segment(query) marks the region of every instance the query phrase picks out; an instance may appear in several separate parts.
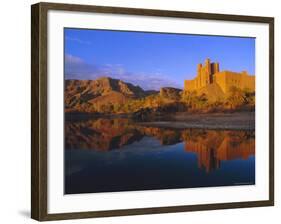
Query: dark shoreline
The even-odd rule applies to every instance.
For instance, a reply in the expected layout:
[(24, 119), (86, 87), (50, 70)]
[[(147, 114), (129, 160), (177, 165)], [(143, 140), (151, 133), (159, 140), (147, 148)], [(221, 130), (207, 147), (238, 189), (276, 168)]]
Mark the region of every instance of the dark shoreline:
[(217, 129), (230, 130), (228, 129), (235, 130), (255, 130), (255, 112), (234, 112), (232, 113), (220, 113), (198, 114), (176, 113), (173, 116), (173, 120), (169, 121), (159, 121), (145, 122), (141, 122), (138, 124), (145, 126), (168, 128), (168, 127), (178, 129), (194, 128), (203, 129)]
[(65, 120), (79, 120), (96, 119), (103, 118), (108, 119), (121, 118), (125, 118), (132, 119), (133, 117), (133, 115), (131, 114), (99, 114), (95, 113), (77, 112), (65, 112)]
[(65, 118), (69, 121), (93, 119), (105, 118), (106, 119), (125, 118), (132, 119), (139, 125), (144, 126), (164, 128), (168, 128), (183, 129), (189, 128), (206, 129), (237, 130), (255, 130), (255, 112), (247, 111), (240, 112), (224, 113), (194, 113), (180, 112), (168, 115), (163, 115), (154, 117), (150, 120), (146, 121), (142, 121), (134, 118), (132, 114), (110, 114), (106, 115), (86, 113), (65, 113)]
[(142, 122), (138, 123), (139, 125), (144, 126), (154, 127), (163, 128), (185, 129), (200, 129), (219, 130), (246, 130), (253, 131), (255, 130), (255, 126), (253, 125), (245, 125), (225, 124), (202, 124), (204, 123), (197, 124), (185, 122), (173, 121), (158, 121), (154, 122)]

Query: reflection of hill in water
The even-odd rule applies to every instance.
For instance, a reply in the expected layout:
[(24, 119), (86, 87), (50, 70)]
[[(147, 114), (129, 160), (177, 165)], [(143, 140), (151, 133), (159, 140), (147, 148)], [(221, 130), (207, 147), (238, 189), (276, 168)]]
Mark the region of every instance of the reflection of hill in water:
[(65, 141), (66, 149), (82, 149), (104, 151), (108, 151), (122, 148), (122, 146), (128, 145), (141, 140), (144, 136), (148, 136), (158, 139), (161, 145), (171, 145), (184, 142), (184, 148), (186, 152), (196, 153), (198, 160), (198, 166), (203, 168), (207, 171), (220, 167), (220, 161), (238, 159), (246, 159), (251, 155), (255, 155), (255, 135), (254, 131), (235, 131), (211, 130), (193, 129), (177, 130), (168, 128), (144, 127), (136, 124), (127, 119), (121, 118), (116, 119), (101, 119), (73, 122), (66, 121), (65, 126)]
[(107, 151), (120, 148), (125, 145), (127, 145), (140, 140), (144, 136), (131, 124), (130, 124), (128, 119), (103, 119), (91, 120), (76, 122), (65, 122), (65, 139), (66, 149), (87, 149), (92, 150)]

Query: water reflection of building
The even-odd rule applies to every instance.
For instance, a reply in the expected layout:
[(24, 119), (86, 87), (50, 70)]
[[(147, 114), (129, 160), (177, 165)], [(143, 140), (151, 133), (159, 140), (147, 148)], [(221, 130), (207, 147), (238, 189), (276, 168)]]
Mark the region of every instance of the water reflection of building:
[(119, 119), (102, 119), (73, 122), (65, 122), (65, 145), (66, 149), (80, 149), (104, 151), (108, 151), (116, 149), (121, 149), (123, 146), (128, 145), (140, 140), (145, 136), (153, 137), (158, 140), (161, 145), (173, 145), (184, 141), (184, 151), (189, 152), (196, 153), (199, 167), (204, 169), (208, 172), (215, 169), (219, 168), (222, 161), (237, 159), (246, 159), (251, 155), (255, 155), (255, 136), (254, 131), (236, 131), (214, 130), (192, 129), (180, 130), (168, 128), (146, 127), (134, 124), (127, 119), (117, 118)]
[(198, 166), (205, 169), (208, 172), (214, 169), (219, 168), (221, 161), (231, 160), (238, 159), (248, 159), (250, 156), (255, 154), (255, 140), (253, 131), (216, 131), (212, 130), (204, 131), (200, 131), (187, 131), (190, 133), (185, 133), (185, 151), (190, 152), (196, 153), (198, 158)]

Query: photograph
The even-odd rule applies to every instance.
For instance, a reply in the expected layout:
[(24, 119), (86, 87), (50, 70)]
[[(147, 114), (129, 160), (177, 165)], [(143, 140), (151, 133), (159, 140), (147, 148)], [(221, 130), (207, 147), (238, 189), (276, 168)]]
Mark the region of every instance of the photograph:
[(153, 32), (95, 29), (64, 27), (63, 35), (64, 49), (63, 55), (64, 59), (64, 194), (70, 194), (157, 190), (255, 185), (255, 62), (255, 37)]

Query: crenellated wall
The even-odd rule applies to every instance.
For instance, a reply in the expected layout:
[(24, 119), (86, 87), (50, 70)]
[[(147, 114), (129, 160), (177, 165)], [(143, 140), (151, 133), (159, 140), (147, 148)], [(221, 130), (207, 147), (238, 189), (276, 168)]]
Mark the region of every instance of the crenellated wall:
[(220, 73), (219, 67), (219, 63), (211, 63), (210, 59), (206, 59), (204, 67), (202, 64), (198, 64), (197, 69), (197, 76), (192, 80), (184, 80), (184, 91), (194, 91), (202, 89), (204, 87), (213, 83), (217, 83), (220, 87), (224, 93), (229, 93), (228, 92), (232, 86), (237, 87), (241, 89), (248, 89), (251, 91), (255, 91), (255, 76), (251, 76), (245, 71), (240, 73), (229, 71), (221, 71)]

